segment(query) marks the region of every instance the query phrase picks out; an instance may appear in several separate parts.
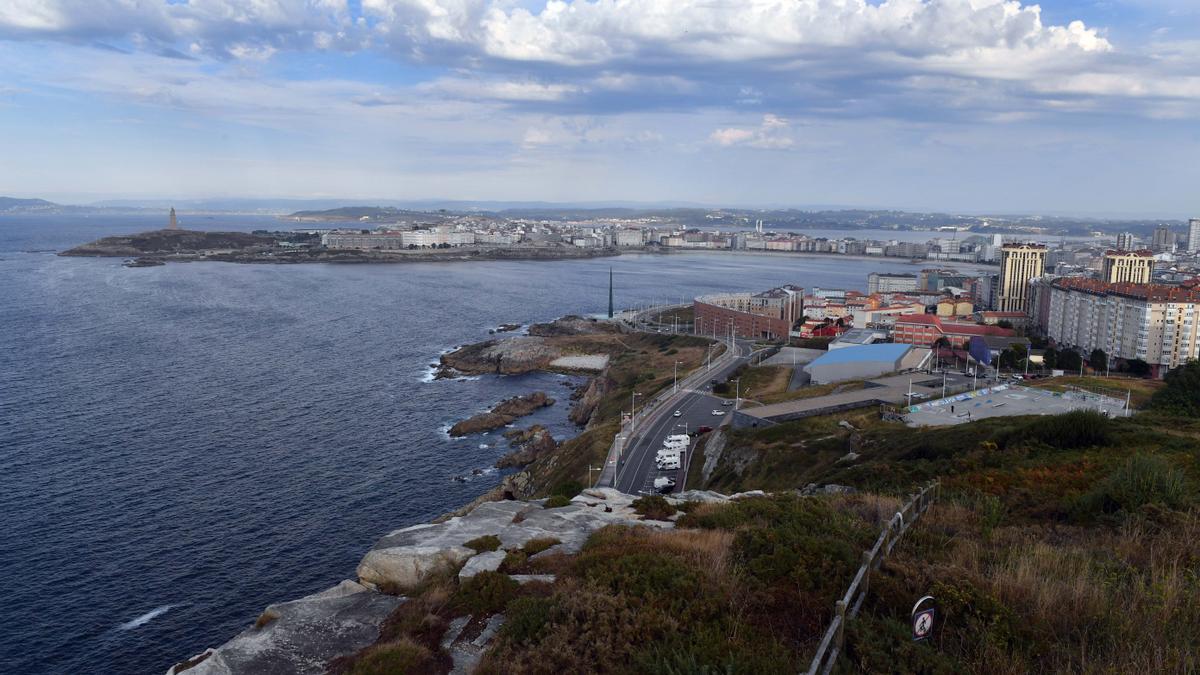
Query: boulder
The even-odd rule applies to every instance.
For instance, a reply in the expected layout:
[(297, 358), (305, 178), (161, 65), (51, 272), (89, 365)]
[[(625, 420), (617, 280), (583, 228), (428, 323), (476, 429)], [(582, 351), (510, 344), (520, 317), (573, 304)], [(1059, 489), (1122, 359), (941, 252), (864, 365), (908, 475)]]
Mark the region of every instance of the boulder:
[(400, 546), (371, 549), (359, 564), (357, 574), (362, 583), (379, 588), (403, 590), (415, 588), (434, 572), (456, 567), (474, 555), (474, 551), (460, 545), (446, 546)]
[(382, 623), (405, 600), (376, 592), (360, 584), (347, 580), (327, 590), (294, 601), (270, 605), (263, 614), (263, 619), (225, 644), (172, 667), (167, 675), (185, 671), (190, 675), (269, 675), (318, 674), (326, 672), (326, 665), (335, 658), (354, 653), (378, 640)]
[(496, 462), (496, 468), (522, 467), (557, 450), (558, 444), (553, 438), (547, 429), (539, 425), (535, 425), (525, 432), (519, 432), (514, 435), (507, 433), (505, 434), (518, 449), (506, 455)]
[(501, 550), (480, 553), (470, 558), (459, 572), (459, 579), (462, 580), (472, 577), (484, 571), (496, 571), (504, 560), (506, 556), (506, 552)]

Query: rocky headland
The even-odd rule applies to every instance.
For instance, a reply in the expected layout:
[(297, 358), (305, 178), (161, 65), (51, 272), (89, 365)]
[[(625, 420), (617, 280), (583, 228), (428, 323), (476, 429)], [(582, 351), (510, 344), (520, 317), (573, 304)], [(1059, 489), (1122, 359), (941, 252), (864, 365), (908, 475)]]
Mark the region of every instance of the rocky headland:
[[(479, 575), (503, 576), (520, 584), (550, 584), (557, 578), (553, 571), (565, 557), (579, 554), (591, 533), (611, 525), (670, 530), (678, 514), (664, 519), (647, 519), (633, 504), (635, 497), (609, 489), (590, 489), (569, 500), (499, 501), (481, 503), (464, 514), (438, 523), (426, 523), (395, 530), (382, 537), (362, 559), (357, 568), (357, 580), (345, 580), (330, 589), (293, 601), (269, 605), (254, 624), (221, 646), (207, 650), (170, 668), (167, 675), (229, 675), (278, 673), (302, 675), (349, 671), (349, 663), (370, 654), (374, 643), (382, 641), (406, 603), (428, 585), (450, 578), (463, 585)], [(442, 648), (452, 659), (451, 673), (471, 673), (506, 619), (501, 612), (480, 620), (466, 615), (449, 623), (440, 639)], [(670, 502), (726, 502), (733, 498), (709, 492), (688, 492), (669, 498)]]
[(324, 248), (316, 235), (285, 232), (215, 232), (165, 229), (134, 234), (108, 237), (63, 251), (58, 255), (76, 257), (111, 257), (134, 258), (164, 262), (210, 261), (267, 264), (452, 262), (478, 260), (544, 260), (583, 259), (621, 254), (616, 248), (584, 248), (563, 244), (541, 245), (516, 245), (504, 247), (474, 246), (404, 250), (357, 250)]
[(454, 424), (449, 431), (450, 436), (457, 437), (494, 430), (508, 425), (517, 419), (531, 414), (538, 409), (551, 406), (556, 402), (541, 391), (524, 396), (518, 396), (507, 399), (494, 406), (489, 412), (479, 414)]

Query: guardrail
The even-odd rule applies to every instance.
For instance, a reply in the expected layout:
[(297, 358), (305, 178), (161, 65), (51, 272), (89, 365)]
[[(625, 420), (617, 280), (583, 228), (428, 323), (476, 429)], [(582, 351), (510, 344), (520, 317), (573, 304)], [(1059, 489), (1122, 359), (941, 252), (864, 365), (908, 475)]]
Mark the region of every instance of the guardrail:
[(835, 616), (827, 629), (808, 670), (808, 675), (827, 675), (832, 669), (843, 649), (845, 626), (848, 620), (856, 617), (868, 592), (870, 573), (878, 568), (904, 534), (920, 517), (940, 494), (940, 482), (935, 481), (919, 492), (890, 519), (871, 549), (863, 553), (863, 562), (843, 597), (835, 604)]

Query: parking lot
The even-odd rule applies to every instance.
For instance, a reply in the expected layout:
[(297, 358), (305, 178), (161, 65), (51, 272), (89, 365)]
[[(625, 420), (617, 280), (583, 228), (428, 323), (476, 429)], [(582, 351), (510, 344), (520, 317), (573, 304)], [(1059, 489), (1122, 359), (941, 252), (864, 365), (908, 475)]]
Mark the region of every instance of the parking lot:
[(1010, 385), (1000, 385), (989, 389), (983, 389), (925, 403), (911, 407), (904, 417), (909, 426), (939, 426), (959, 424), (991, 417), (1030, 415), (1054, 415), (1081, 409), (1097, 410), (1113, 416), (1125, 416), (1125, 401), (1082, 391), (1060, 392)]

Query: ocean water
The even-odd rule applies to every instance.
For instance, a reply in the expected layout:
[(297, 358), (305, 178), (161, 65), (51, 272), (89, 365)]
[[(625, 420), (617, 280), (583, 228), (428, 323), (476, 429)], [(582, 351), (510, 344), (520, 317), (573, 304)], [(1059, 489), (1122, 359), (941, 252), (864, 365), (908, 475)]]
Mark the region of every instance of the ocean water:
[[(429, 381), (429, 367), (443, 350), (485, 338), (500, 323), (544, 321), (569, 313), (595, 314), (605, 311), (610, 265), (620, 306), (720, 291), (760, 289), (785, 283), (863, 289), (869, 271), (915, 271), (907, 262), (709, 254), (625, 256), (576, 261), (281, 266), (196, 263), (126, 270), (117, 259), (60, 258), (51, 253), (105, 235), (159, 228), (161, 217), (0, 217), (0, 574), (6, 593), (0, 605), (0, 673), (156, 673), (245, 629), (268, 603), (301, 597), (352, 577), (358, 560), (381, 534), (457, 508), (498, 483), (502, 476), (489, 468), (507, 450), (498, 432), (454, 441), (445, 436), (447, 426), (508, 396), (543, 389), (560, 402), (520, 422), (547, 424), (560, 439), (575, 432), (566, 419), (571, 379), (550, 374)], [(184, 218), (190, 228), (247, 230), (278, 227), (271, 217)]]

